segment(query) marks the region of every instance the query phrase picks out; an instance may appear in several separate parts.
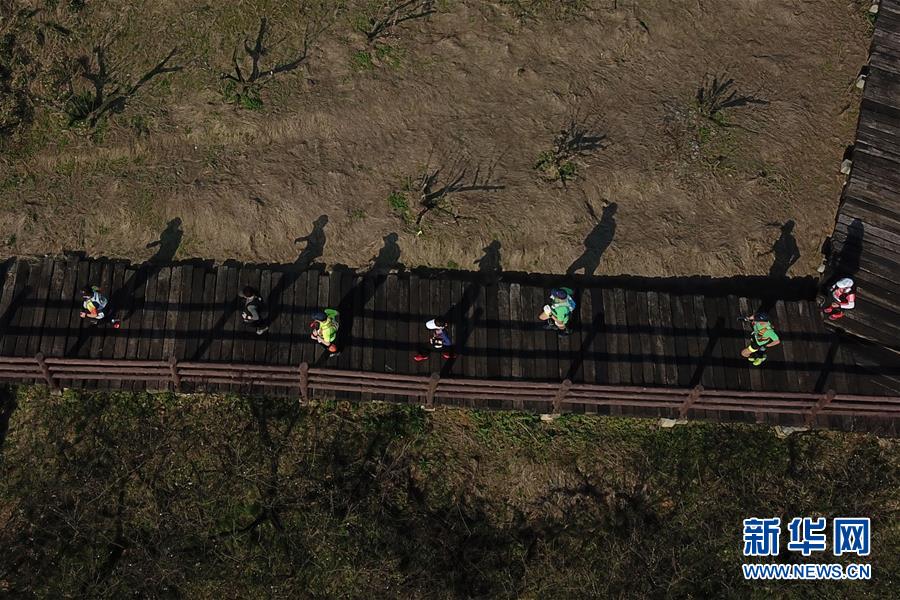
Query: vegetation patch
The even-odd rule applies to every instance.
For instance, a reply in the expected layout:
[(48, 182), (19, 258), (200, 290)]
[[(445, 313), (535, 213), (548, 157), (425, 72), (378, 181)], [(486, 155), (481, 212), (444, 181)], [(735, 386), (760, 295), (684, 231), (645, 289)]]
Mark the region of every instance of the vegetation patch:
[(696, 423), (662, 430), (653, 421), (568, 415), (546, 423), (530, 413), (445, 410), (426, 412), (416, 406), (316, 401), (302, 407), (293, 399), (250, 399), (231, 396), (66, 392), (56, 397), (37, 387), (0, 393), (0, 584), (9, 596), (118, 598), (123, 597), (583, 597), (686, 597), (739, 598), (759, 594), (759, 584), (745, 581), (741, 572), (741, 520), (750, 516), (870, 516), (873, 530), (872, 582), (768, 583), (765, 595), (784, 598), (892, 597), (892, 574), (900, 569), (895, 509), (900, 498), (900, 445), (864, 435), (814, 431), (779, 439), (766, 427)]

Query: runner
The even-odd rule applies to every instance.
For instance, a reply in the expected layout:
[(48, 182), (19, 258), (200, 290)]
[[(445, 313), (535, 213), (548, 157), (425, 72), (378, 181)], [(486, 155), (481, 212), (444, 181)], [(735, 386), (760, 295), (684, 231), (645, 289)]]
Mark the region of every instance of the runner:
[(336, 344), (338, 330), (339, 328), (339, 313), (336, 309), (327, 308), (313, 314), (313, 320), (310, 324), (312, 330), (310, 338), (327, 347), (331, 357), (337, 356), (340, 352)]
[(244, 300), (244, 305), (241, 310), (241, 316), (244, 323), (249, 326), (255, 328), (257, 335), (261, 335), (266, 332), (269, 328), (263, 317), (264, 303), (262, 298), (257, 290), (250, 286), (246, 286), (238, 296)]
[(854, 281), (850, 278), (841, 278), (830, 288), (832, 300), (829, 305), (822, 310), (832, 322), (845, 316), (845, 311), (855, 308), (855, 300)]
[(440, 319), (432, 319), (425, 323), (426, 328), (432, 332), (429, 341), (430, 349), (419, 353), (413, 357), (416, 362), (424, 361), (429, 359), (428, 353), (432, 351), (437, 351), (442, 353), (442, 358), (447, 359), (453, 359), (456, 355), (452, 348), (452, 341), (447, 323)]
[(749, 346), (741, 351), (741, 356), (748, 359), (755, 366), (760, 366), (767, 358), (767, 349), (781, 344), (779, 337), (772, 327), (767, 313), (760, 311), (752, 315), (741, 317), (741, 320), (752, 323), (753, 329)]
[(569, 288), (556, 288), (551, 291), (550, 300), (550, 304), (544, 305), (542, 313), (537, 317), (541, 320), (546, 322), (545, 329), (553, 331), (557, 331), (560, 335), (568, 335), (572, 332), (566, 327), (574, 310), (576, 304), (573, 297), (573, 291)]
[(110, 307), (108, 297), (104, 295), (98, 286), (91, 285), (83, 288), (81, 292), (82, 302), (84, 310), (80, 313), (80, 317), (88, 319), (92, 325), (98, 325), (104, 322), (108, 322), (115, 328), (119, 328), (121, 323), (119, 320), (111, 318), (112, 312), (112, 307)]

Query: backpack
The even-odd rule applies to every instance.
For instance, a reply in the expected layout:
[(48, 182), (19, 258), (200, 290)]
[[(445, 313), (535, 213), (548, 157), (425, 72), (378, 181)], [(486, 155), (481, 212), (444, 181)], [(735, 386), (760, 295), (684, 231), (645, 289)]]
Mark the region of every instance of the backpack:
[(574, 312), (577, 304), (574, 298), (574, 290), (566, 287), (559, 288), (566, 292), (567, 296), (565, 300), (570, 312)]

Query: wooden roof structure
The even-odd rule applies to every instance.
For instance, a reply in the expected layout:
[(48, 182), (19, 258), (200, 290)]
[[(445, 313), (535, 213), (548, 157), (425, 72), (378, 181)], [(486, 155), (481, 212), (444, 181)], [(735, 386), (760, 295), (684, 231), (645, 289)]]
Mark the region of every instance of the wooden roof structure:
[(829, 287), (839, 277), (852, 277), (857, 285), (857, 306), (834, 324), (851, 334), (874, 341), (888, 348), (900, 351), (900, 0), (881, 0), (876, 22), (858, 123), (857, 138), (852, 154), (852, 170), (844, 188), (832, 238), (824, 284)]

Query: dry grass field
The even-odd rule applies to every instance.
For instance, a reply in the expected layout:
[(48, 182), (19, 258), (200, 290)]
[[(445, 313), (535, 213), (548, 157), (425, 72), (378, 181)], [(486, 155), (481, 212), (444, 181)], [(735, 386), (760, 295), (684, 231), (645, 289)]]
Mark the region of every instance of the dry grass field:
[[(831, 228), (842, 181), (837, 169), (845, 146), (852, 141), (859, 97), (853, 81), (865, 58), (871, 28), (858, 0), (787, 2), (768, 0), (441, 0), (423, 3), (435, 12), (366, 35), (391, 2), (348, 0), (205, 2), (182, 0), (0, 0), (4, 98), (0, 163), (0, 245), (6, 255), (70, 250), (140, 259), (156, 255), (289, 262), (297, 258), (317, 219), (322, 262), (363, 266), (382, 249), (384, 237), (397, 233), (402, 264), (470, 268), (490, 242), (499, 242), (502, 265), (507, 270), (653, 275), (812, 274), (819, 261), (819, 246)], [(260, 81), (236, 83), (235, 59), (247, 81), (261, 17), (267, 21), (259, 55)], [(168, 234), (179, 243), (148, 247), (175, 217), (182, 229)]]

